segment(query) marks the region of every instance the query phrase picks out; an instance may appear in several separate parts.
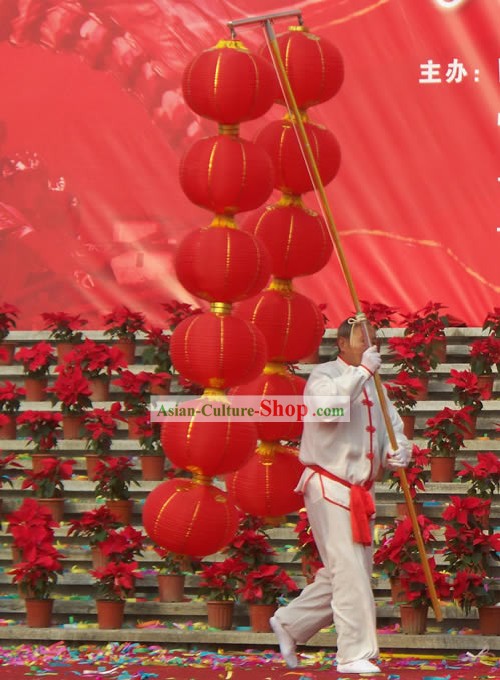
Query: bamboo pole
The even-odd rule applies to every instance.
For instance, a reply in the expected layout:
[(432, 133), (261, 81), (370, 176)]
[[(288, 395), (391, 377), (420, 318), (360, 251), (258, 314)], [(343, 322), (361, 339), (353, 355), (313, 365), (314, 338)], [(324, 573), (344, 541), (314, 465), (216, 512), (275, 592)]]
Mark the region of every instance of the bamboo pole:
[[(368, 338), (368, 330), (361, 306), (329, 204), (313, 152), (309, 143), (300, 112), (283, 63), (272, 24), (271, 19), (265, 19), (264, 26), (275, 67), (288, 104), (293, 114), (294, 124), (303, 153), (323, 210), (340, 263), (356, 312), (360, 319), (364, 319), (364, 331)], [(405, 470), (401, 468), (398, 472), (402, 488), (407, 505), (428, 589), (432, 607), (437, 621), (442, 621), (443, 617), (432, 576), (426, 551), (412, 497), (410, 491)], [(389, 414), (380, 376), (377, 372), (374, 376), (376, 390), (392, 449), (396, 450), (398, 446), (391, 420)]]

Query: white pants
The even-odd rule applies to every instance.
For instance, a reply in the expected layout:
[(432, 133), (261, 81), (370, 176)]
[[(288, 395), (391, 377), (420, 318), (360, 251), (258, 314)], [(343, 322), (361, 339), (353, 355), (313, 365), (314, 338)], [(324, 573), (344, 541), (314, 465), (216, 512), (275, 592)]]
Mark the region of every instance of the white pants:
[(323, 489), (320, 476), (316, 473), (307, 484), (304, 494), (305, 505), (311, 527), (324, 567), (319, 570), (313, 583), (307, 586), (298, 597), (287, 606), (278, 609), (276, 616), (294, 640), (300, 643), (305, 642), (320, 630), (334, 622), (337, 634), (337, 663), (347, 663), (362, 659), (369, 659), (378, 657), (375, 604), (371, 585), (373, 548), (353, 543), (349, 511), (323, 498)]

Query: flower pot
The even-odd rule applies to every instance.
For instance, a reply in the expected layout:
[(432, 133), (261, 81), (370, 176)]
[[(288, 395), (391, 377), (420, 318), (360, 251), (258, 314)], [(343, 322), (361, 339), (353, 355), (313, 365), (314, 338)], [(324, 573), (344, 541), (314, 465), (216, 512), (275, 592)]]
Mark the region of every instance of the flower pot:
[(56, 345), (56, 353), (58, 360), (59, 364), (63, 363), (67, 354), (73, 351), (78, 343), (64, 342), (58, 342)]
[(64, 506), (65, 498), (37, 498), (38, 503), (49, 511), (56, 522), (62, 522), (64, 515)]
[(104, 554), (99, 546), (95, 546), (91, 548), (92, 561), (92, 565), (93, 569), (102, 569), (108, 564), (109, 560), (108, 556)]
[(140, 434), (137, 423), (139, 419), (143, 417), (142, 415), (129, 415), (127, 419), (128, 427), (128, 439), (140, 439)]
[(492, 398), (493, 389), (494, 375), (492, 374), (484, 374), (478, 376), (478, 387), (482, 390), (481, 398), (483, 401), (488, 400)]
[(232, 628), (234, 608), (234, 601), (207, 601), (207, 622), (209, 626), (221, 630), (229, 630)]
[(133, 499), (122, 500), (118, 499), (113, 500), (106, 500), (105, 504), (108, 509), (116, 516), (118, 521), (124, 524), (131, 524), (133, 507)]
[(402, 585), (400, 577), (394, 577), (390, 577), (391, 595), (391, 601), (395, 604), (405, 601), (405, 591)]
[(416, 401), (426, 400), (428, 397), (428, 392), (429, 376), (418, 376), (418, 378), (422, 384), (422, 387), (416, 392), (415, 397)]
[(106, 377), (95, 377), (88, 379), (91, 392), (90, 397), (92, 401), (109, 401), (109, 379)]
[(267, 632), (271, 632), (271, 626), (270, 628), (269, 620), (274, 614), (277, 609), (277, 603), (269, 604), (250, 603), (249, 606), (250, 625), (253, 632), (259, 632), (263, 633)]
[(121, 351), (124, 355), (125, 359), (129, 365), (135, 363), (135, 353), (136, 345), (135, 341), (131, 340), (127, 340), (123, 339), (115, 342), (115, 347)]
[(87, 476), (90, 481), (95, 481), (95, 472), (96, 466), (101, 457), (98, 453), (86, 453), (85, 456), (86, 470)]
[(32, 465), (32, 471), (36, 473), (42, 470), (43, 466), (43, 460), (48, 457), (50, 457), (50, 452), (46, 451), (45, 452), (31, 453)]
[[(406, 501), (396, 502), (396, 515), (400, 518), (409, 517), (409, 510)], [(413, 504), (415, 511), (417, 515), (422, 514), (423, 506), (422, 502), (415, 502), (414, 500)]]
[(16, 439), (17, 430), (16, 415), (7, 413), (8, 421), (5, 425), (0, 425), (0, 439), (4, 439), (11, 440)]
[(82, 422), (82, 416), (73, 414), (62, 414), (62, 423), (63, 437), (65, 440), (70, 439), (79, 439), (81, 434)]
[(142, 479), (146, 481), (160, 481), (164, 479), (165, 471), (165, 457), (162, 455), (141, 455), (140, 460), (142, 475)]
[(466, 426), (467, 428), (465, 432), (464, 430), (464, 440), (471, 440), (475, 438), (476, 436), (477, 414), (474, 414), (470, 416), (471, 420), (471, 423)]
[(53, 599), (39, 599), (25, 598), (26, 613), (27, 617), (26, 623), (28, 627), (39, 628), (45, 628), (50, 627), (52, 623)]
[(24, 380), (24, 387), (26, 391), (25, 397), (26, 401), (43, 401), (47, 399), (47, 396), (44, 390), (47, 387), (48, 381), (47, 377), (42, 377), (38, 378), (34, 377), (26, 377)]
[(96, 605), (98, 628), (101, 629), (117, 629), (122, 628), (124, 619), (125, 600), (96, 600)]
[(408, 439), (413, 439), (414, 435), (416, 415), (412, 414), (409, 415), (401, 415), (401, 419), (403, 423), (403, 432)]
[(159, 602), (180, 602), (184, 601), (185, 574), (157, 574), (157, 578), (159, 597)]
[(500, 606), (490, 606), (478, 607), (480, 633), (483, 635), (500, 635)]
[(8, 343), (0, 342), (0, 346), (4, 352), (0, 352), (0, 365), (11, 365), (13, 361), (13, 358), (15, 350), (15, 344), (6, 342)]
[(446, 337), (439, 337), (441, 338), (434, 339), (431, 343), (431, 351), (438, 363), (442, 363), (446, 362), (447, 348), (447, 341)]
[(452, 482), (454, 478), (455, 464), (455, 456), (432, 456), (430, 460), (430, 482)]
[(170, 393), (171, 377), (170, 377), (166, 379), (159, 385), (151, 385), (151, 395), (169, 395)]
[(401, 624), (401, 632), (405, 634), (415, 635), (424, 634), (426, 630), (428, 606), (426, 605), (415, 607), (410, 604), (399, 604)]

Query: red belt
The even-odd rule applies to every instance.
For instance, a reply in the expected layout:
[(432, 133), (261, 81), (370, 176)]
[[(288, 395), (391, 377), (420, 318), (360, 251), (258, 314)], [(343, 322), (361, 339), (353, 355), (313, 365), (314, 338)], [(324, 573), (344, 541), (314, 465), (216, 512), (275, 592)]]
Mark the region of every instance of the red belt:
[(375, 513), (375, 506), (372, 496), (369, 492), (372, 486), (372, 482), (368, 482), (363, 485), (356, 485), (340, 478), (321, 467), (317, 465), (308, 465), (307, 467), (324, 476), (350, 489), (350, 512), (353, 541), (367, 546), (371, 545), (372, 540), (369, 520)]

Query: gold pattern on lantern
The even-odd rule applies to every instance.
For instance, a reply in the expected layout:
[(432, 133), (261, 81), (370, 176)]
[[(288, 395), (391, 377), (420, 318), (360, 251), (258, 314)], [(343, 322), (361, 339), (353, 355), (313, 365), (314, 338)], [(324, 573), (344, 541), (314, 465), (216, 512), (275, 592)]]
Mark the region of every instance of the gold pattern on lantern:
[(220, 135), (224, 135), (229, 136), (238, 137), (240, 128), (239, 124), (218, 124), (218, 131)]
[(222, 49), (226, 48), (233, 49), (248, 53), (249, 51), (247, 47), (239, 40), (234, 40), (221, 39), (217, 43), (213, 49)]
[(230, 404), (230, 400), (226, 393), (223, 390), (210, 388), (205, 388), (203, 393), (200, 397), (200, 399), (205, 399), (218, 402)]
[(218, 378), (214, 377), (208, 379), (208, 383), (209, 387), (213, 388), (220, 389), (224, 386), (225, 381), (224, 378)]
[(286, 364), (278, 362), (267, 362), (263, 370), (263, 374), (268, 375), (278, 374), (282, 375), (286, 375), (289, 373)]
[(287, 279), (273, 278), (271, 282), (268, 287), (268, 290), (273, 290), (284, 293), (291, 293), (293, 290), (293, 283), (291, 279)]
[(212, 483), (212, 478), (206, 475), (203, 475), (201, 469), (196, 466), (187, 466), (187, 470), (193, 473), (192, 483), (196, 485), (203, 485), (208, 486)]
[(262, 461), (260, 461), (264, 466), (268, 466), (273, 464), (275, 456), (275, 444), (268, 442), (261, 442), (256, 449), (256, 453)]
[(230, 216), (220, 214), (216, 214), (214, 218), (208, 227), (221, 228), (227, 228), (238, 229), (238, 226), (234, 218)]
[(223, 302), (210, 302), (210, 311), (215, 314), (225, 316), (231, 314), (232, 308), (232, 304)]
[(283, 193), (280, 198), (276, 205), (283, 207), (287, 207), (289, 206), (303, 208), (305, 207), (301, 196), (299, 195), (289, 194)]

